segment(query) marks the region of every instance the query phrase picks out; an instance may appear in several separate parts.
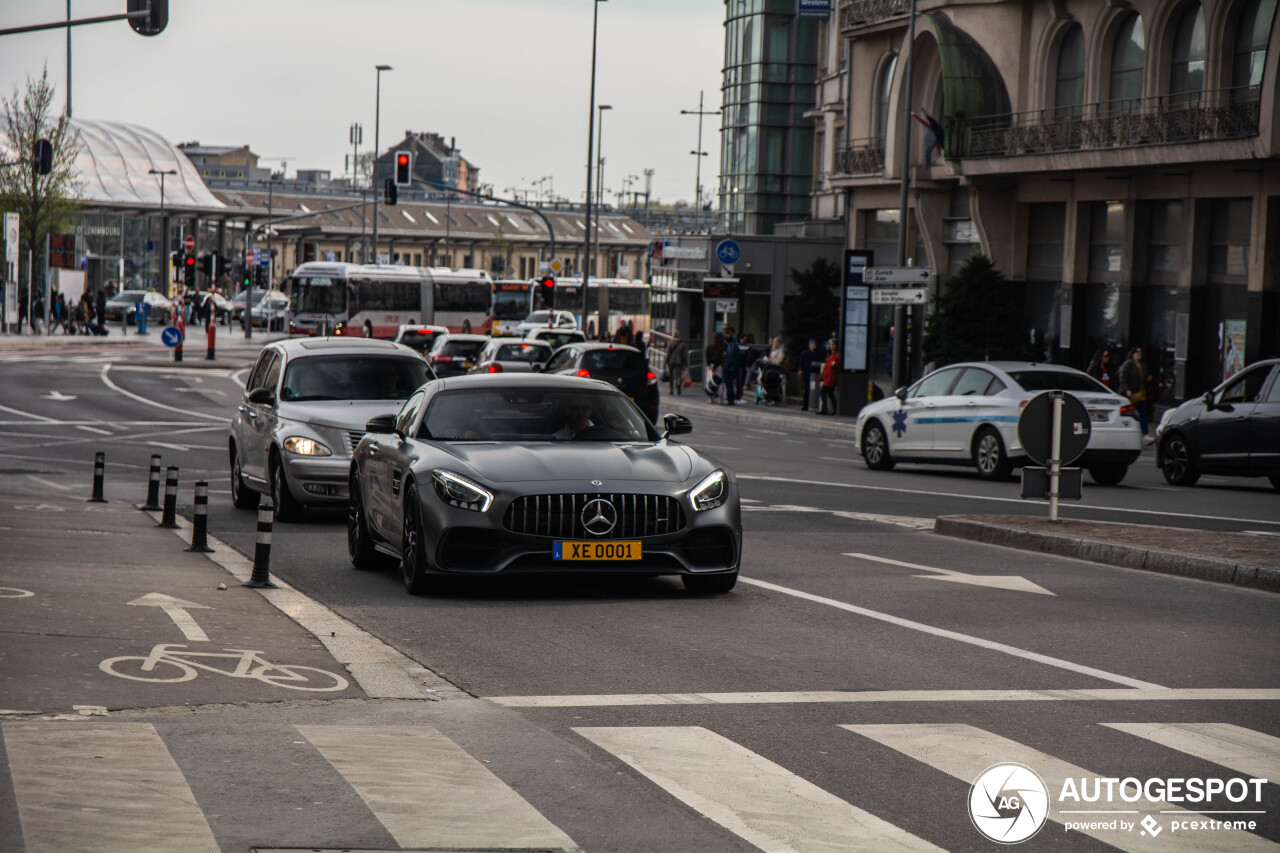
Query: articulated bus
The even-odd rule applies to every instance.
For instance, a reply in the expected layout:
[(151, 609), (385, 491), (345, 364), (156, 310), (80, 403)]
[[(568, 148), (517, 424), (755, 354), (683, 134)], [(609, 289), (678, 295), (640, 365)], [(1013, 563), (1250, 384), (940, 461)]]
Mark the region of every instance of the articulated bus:
[(493, 336), (517, 335), (516, 327), (534, 310), (532, 304), (532, 291), (536, 284), (531, 281), (502, 280), (493, 282)]
[[(651, 324), (651, 286), (643, 281), (611, 278), (592, 278), (590, 282), (585, 329), (589, 337), (600, 330), (600, 316), (603, 309), (606, 317), (604, 328), (611, 336), (622, 325), (631, 323), (634, 332), (649, 332)], [(581, 318), (582, 310), (582, 279), (557, 278), (554, 290), (554, 305), (537, 304), (536, 308), (552, 308), (570, 311)], [(534, 302), (546, 302), (540, 298)], [(602, 296), (606, 301), (601, 305)]]
[(297, 267), (285, 285), (290, 301), (285, 323), (291, 335), (316, 335), (328, 330), (332, 335), (393, 338), (400, 325), (446, 325), (450, 331), (488, 334), (492, 324), (492, 281), (485, 271), (384, 265), (308, 262)]

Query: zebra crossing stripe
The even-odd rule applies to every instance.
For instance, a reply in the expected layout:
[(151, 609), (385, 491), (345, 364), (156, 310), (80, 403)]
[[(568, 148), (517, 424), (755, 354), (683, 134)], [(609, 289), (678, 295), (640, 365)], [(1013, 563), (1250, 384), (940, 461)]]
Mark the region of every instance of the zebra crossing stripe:
[(874, 815), (844, 801), (778, 765), (703, 727), (583, 727), (573, 729), (697, 811), (767, 853), (787, 851), (930, 851), (940, 849)]
[(430, 726), (396, 727), (303, 725), (296, 727), (359, 794), (377, 818), (403, 848), (580, 850), (574, 841), (480, 763), (438, 731)]
[(74, 850), (86, 853), (124, 853), (142, 850), (181, 850), (190, 853), (217, 852), (220, 848), (187, 782), (153, 725), (144, 723), (89, 724), (81, 723), (15, 722), (2, 725), (27, 853), (51, 853)]
[[(1088, 823), (1090, 815), (1063, 815), (1053, 806), (1065, 780), (1108, 775), (1095, 773), (1016, 742), (966, 724), (875, 724), (869, 725), (844, 725), (840, 727), (880, 743), (969, 784), (986, 769), (997, 763), (1019, 763), (1031, 768), (1042, 777), (1047, 786), (1051, 804), (1048, 819), (1060, 824), (1075, 820)], [(1187, 833), (1162, 832), (1157, 836), (1082, 828), (1074, 830), (1122, 850), (1150, 853), (1197, 853), (1280, 850), (1280, 845), (1245, 831), (1233, 830)], [(1157, 812), (1179, 820), (1201, 819), (1197, 813), (1176, 808), (1170, 804), (1144, 802), (1144, 812)], [(1105, 804), (1080, 803), (1081, 808), (1107, 808)], [(1137, 804), (1124, 803), (1110, 808), (1134, 809)], [(1111, 820), (1115, 815), (1098, 815), (1094, 820)], [(955, 808), (964, 809), (963, 801), (957, 798)], [(1132, 818), (1141, 819), (1142, 814), (1134, 810)]]
[(1251, 776), (1275, 781), (1280, 780), (1280, 738), (1230, 724), (1220, 723), (1103, 723), (1102, 725), (1145, 739)]

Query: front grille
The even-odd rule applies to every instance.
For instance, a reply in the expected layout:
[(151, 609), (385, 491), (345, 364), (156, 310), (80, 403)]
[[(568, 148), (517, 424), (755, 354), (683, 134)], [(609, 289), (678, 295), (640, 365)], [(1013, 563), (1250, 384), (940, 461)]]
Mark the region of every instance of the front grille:
[(349, 431), (347, 434), (351, 453), (354, 454), (355, 451), (358, 445), (366, 433), (363, 431)]
[[(515, 499), (505, 515), (504, 527), (513, 533), (571, 539), (625, 539), (676, 533), (685, 527), (685, 518), (678, 499), (668, 496), (624, 494), (587, 494), (578, 493), (527, 496)], [(617, 514), (617, 522), (611, 531), (601, 536), (588, 532), (583, 523), (582, 511), (588, 502), (599, 498), (609, 500)]]

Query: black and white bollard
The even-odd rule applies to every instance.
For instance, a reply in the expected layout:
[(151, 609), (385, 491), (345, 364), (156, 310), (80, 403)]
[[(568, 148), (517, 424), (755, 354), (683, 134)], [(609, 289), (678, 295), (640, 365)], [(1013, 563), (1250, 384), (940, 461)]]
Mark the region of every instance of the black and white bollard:
[(93, 489), (91, 497), (87, 502), (106, 502), (104, 495), (105, 459), (105, 453), (98, 451), (95, 455)]
[(257, 536), (251, 579), (241, 585), (246, 587), (274, 589), (278, 588), (270, 579), (269, 565), (273, 522), (275, 509), (269, 497), (264, 496), (259, 506), (257, 528)]
[(176, 520), (176, 506), (179, 468), (175, 466), (169, 466), (166, 471), (165, 494), (164, 499), (162, 520), (157, 526), (165, 528), (174, 529), (178, 527)]
[(207, 481), (197, 481), (195, 485), (193, 529), (191, 546), (184, 550), (198, 552), (209, 553), (215, 550), (208, 545), (207, 536), (207, 521), (208, 487)]
[(157, 511), (162, 509), (159, 499), (161, 461), (161, 455), (151, 455), (150, 460), (150, 466), (148, 487), (146, 503), (140, 508), (145, 511)]

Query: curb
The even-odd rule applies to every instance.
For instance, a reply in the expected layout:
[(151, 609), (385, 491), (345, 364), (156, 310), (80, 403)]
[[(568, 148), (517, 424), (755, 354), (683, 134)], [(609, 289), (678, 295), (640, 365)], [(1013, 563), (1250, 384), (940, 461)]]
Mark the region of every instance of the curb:
[(1273, 592), (1280, 592), (1280, 569), (1261, 567), (1155, 549), (1100, 541), (1002, 526), (945, 516), (938, 518), (934, 530), (939, 534), (991, 544), (1085, 560), (1098, 563), (1236, 585)]

